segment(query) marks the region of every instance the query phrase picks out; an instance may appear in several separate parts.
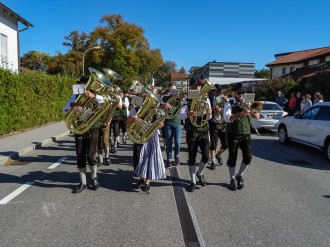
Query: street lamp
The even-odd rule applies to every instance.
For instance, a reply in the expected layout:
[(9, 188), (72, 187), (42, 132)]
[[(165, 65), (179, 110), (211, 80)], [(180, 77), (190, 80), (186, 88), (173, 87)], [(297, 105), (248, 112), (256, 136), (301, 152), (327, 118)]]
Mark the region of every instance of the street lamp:
[(84, 76), (84, 60), (86, 52), (93, 49), (99, 49), (102, 47), (98, 46), (93, 47), (89, 48), (86, 50), (85, 51), (83, 54), (83, 64), (82, 73)]

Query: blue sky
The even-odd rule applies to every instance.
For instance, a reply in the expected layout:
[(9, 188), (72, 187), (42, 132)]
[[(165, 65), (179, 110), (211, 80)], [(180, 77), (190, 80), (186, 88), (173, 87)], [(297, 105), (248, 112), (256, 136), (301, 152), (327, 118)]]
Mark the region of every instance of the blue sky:
[(164, 59), (175, 62), (178, 69), (183, 66), (187, 71), (193, 66), (202, 66), (214, 60), (220, 62), (244, 62), (255, 63), (255, 69), (265, 68), (265, 64), (274, 60), (274, 54), (323, 47), (330, 46), (330, 20), (329, 15), (330, 1), (326, 0), (303, 1), (299, 0), (278, 0), (274, 1), (254, 0), (237, 0), (233, 1), (215, 0), (107, 0), (47, 0), (43, 1), (35, 0), (2, 0), (2, 3), (30, 22), (34, 27), (20, 33), (21, 55), (32, 50), (44, 52), (54, 55), (58, 52), (67, 53), (67, 48), (63, 46), (64, 36), (75, 30), (88, 33), (98, 26), (102, 16), (108, 14), (121, 14), (126, 22), (133, 23), (143, 28), (151, 47), (160, 49)]

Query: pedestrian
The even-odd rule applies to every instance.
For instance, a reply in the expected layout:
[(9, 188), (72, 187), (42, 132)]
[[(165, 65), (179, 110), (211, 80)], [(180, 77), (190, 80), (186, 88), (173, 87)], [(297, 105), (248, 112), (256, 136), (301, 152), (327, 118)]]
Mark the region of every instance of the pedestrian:
[(309, 94), (304, 95), (306, 96), (302, 96), (301, 108), (301, 112), (305, 111), (307, 109), (312, 106), (311, 97), (311, 95)]
[[(166, 142), (166, 152), (167, 160), (166, 167), (176, 166), (180, 164), (180, 160), (179, 156), (180, 156), (181, 133), (181, 120), (178, 115), (177, 113), (173, 118), (165, 120), (163, 129), (165, 130)], [(175, 83), (171, 83), (169, 89), (169, 91), (174, 93), (175, 94), (165, 95), (162, 99), (165, 103), (165, 104), (161, 106), (167, 108), (172, 108), (172, 106), (168, 103), (167, 102), (171, 99), (175, 99), (177, 104), (181, 105), (182, 98), (176, 94), (177, 93), (176, 85)], [(173, 151), (172, 144), (174, 140), (174, 161), (173, 158)]]
[[(230, 180), (229, 189), (234, 190), (238, 189), (242, 189), (244, 185), (243, 175), (246, 170), (250, 164), (252, 159), (252, 154), (251, 137), (250, 135), (251, 131), (249, 115), (254, 118), (259, 118), (259, 114), (251, 112), (250, 113), (249, 106), (244, 104), (244, 90), (241, 83), (237, 83), (234, 88), (234, 99), (226, 103), (224, 111), (224, 117), (227, 124), (226, 128), (228, 148), (229, 153), (227, 163), (229, 171)], [(235, 176), (235, 170), (238, 152), (239, 147), (241, 149), (243, 158), (241, 164), (240, 168), (237, 174)]]
[(277, 91), (277, 95), (275, 99), (275, 102), (284, 110), (288, 101), (287, 98), (286, 98), (283, 96), (281, 91)]
[(319, 97), (321, 94), (320, 92), (315, 92), (314, 95), (314, 100), (313, 105), (317, 104), (319, 101), (320, 100)]
[(289, 116), (293, 116), (295, 112), (296, 108), (296, 104), (297, 100), (296, 97), (295, 92), (292, 92), (289, 100), (289, 113), (288, 111)]
[[(207, 96), (200, 98), (200, 103), (204, 102), (208, 105), (208, 109), (204, 112), (197, 112), (196, 109), (192, 109), (191, 106), (193, 99), (189, 95), (189, 91), (188, 92), (188, 98), (183, 100), (183, 106), (180, 110), (179, 115), (180, 119), (185, 119), (186, 138), (186, 142), (188, 146), (188, 161), (189, 171), (191, 179), (191, 184), (187, 187), (187, 191), (191, 192), (195, 191), (196, 185), (196, 175), (198, 178), (201, 186), (205, 186), (206, 182), (203, 173), (208, 162), (209, 158), (209, 137), (208, 132), (209, 128), (208, 123), (200, 127), (197, 127), (192, 123), (190, 118), (193, 118), (198, 124), (203, 119), (211, 117), (212, 112), (210, 102)], [(191, 78), (189, 86), (189, 90), (197, 90), (198, 94), (200, 95), (199, 91), (201, 90), (202, 85), (193, 78)], [(196, 159), (198, 148), (200, 148), (202, 157), (198, 166), (199, 168), (196, 174)]]
[[(99, 187), (99, 183), (97, 177), (97, 163), (96, 156), (98, 141), (98, 136), (101, 123), (100, 121), (97, 121), (86, 133), (82, 134), (75, 134), (75, 143), (76, 149), (77, 163), (80, 179), (79, 185), (74, 188), (72, 192), (75, 193), (79, 193), (87, 188), (86, 169), (86, 157), (88, 162), (91, 173), (91, 178), (92, 188), (96, 191)], [(81, 112), (82, 108), (78, 103), (74, 103), (78, 95), (73, 95), (70, 99), (62, 109), (62, 113), (67, 114), (71, 109), (77, 112)], [(100, 104), (104, 103), (104, 99), (102, 95), (95, 94), (90, 91), (83, 92), (84, 97), (91, 99), (93, 99)], [(78, 84), (84, 84), (88, 82), (89, 77), (82, 76), (78, 82)]]
[(297, 92), (296, 95), (296, 106), (295, 113), (300, 113), (300, 108), (302, 100), (302, 96), (301, 92)]
[[(226, 133), (225, 134), (226, 124), (223, 115), (225, 103), (227, 102), (227, 97), (222, 95), (221, 94), (222, 90), (219, 84), (214, 84), (216, 89), (210, 99), (211, 106), (212, 110), (212, 117), (209, 121), (209, 131), (211, 143), (210, 147), (211, 163), (210, 169), (215, 171), (216, 167), (215, 164), (216, 158), (219, 165), (223, 165), (222, 154), (227, 148)], [(218, 152), (216, 152), (218, 141), (220, 138), (221, 145)]]

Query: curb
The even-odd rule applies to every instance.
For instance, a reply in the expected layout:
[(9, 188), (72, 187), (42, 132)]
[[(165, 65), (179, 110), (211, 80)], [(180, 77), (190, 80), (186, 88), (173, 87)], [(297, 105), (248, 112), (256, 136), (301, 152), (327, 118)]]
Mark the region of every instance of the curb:
[(0, 156), (0, 166), (8, 164), (11, 161), (23, 155), (27, 154), (43, 147), (50, 144), (55, 142), (64, 137), (69, 135), (70, 133), (70, 131), (66, 131), (53, 137), (47, 138), (47, 139), (37, 143), (24, 148), (16, 152), (12, 152), (12, 153), (6, 156)]

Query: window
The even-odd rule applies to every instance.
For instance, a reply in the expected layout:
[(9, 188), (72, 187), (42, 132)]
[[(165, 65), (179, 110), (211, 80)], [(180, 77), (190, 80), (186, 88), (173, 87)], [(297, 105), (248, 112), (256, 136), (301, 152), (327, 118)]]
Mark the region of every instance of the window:
[(282, 68), (282, 75), (286, 74), (286, 68)]
[(321, 106), (320, 109), (317, 114), (315, 118), (316, 120), (329, 121), (330, 121), (330, 106)]
[(0, 61), (1, 65), (3, 63), (7, 63), (8, 59), (7, 42), (7, 36), (6, 36), (2, 34), (0, 34), (1, 35), (0, 38), (0, 52), (1, 58), (0, 56)]
[(290, 68), (290, 73), (294, 72), (295, 70), (295, 68), (293, 67)]
[(315, 106), (317, 107), (312, 107), (308, 109), (303, 113), (302, 118), (303, 119), (314, 119), (318, 112), (319, 112), (320, 108), (321, 107), (319, 107)]

